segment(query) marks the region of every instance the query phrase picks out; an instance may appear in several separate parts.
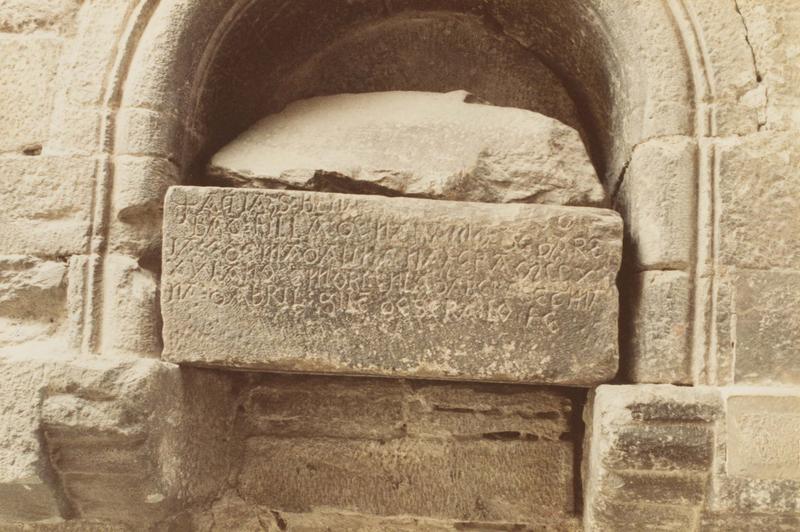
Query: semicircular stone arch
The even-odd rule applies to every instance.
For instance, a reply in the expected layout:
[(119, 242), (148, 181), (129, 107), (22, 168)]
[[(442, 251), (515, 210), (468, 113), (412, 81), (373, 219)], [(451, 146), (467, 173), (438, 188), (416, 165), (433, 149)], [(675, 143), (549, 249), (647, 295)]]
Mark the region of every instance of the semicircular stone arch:
[[(575, 105), (577, 120), (600, 176), (626, 221), (626, 265), (621, 280), (622, 303), (623, 367), (631, 380), (645, 382), (723, 382), (726, 369), (710, 354), (715, 347), (714, 328), (715, 297), (714, 272), (715, 227), (713, 154), (704, 139), (749, 126), (754, 112), (737, 104), (740, 95), (750, 88), (751, 79), (733, 75), (731, 65), (717, 65), (708, 43), (723, 38), (695, 5), (680, 0), (626, 4), (600, 1), (564, 4), (558, 1), (466, 3), (425, 1), (332, 3), (325, 9), (312, 1), (242, 0), (233, 3), (190, 0), (145, 0), (129, 5), (99, 97), (105, 105), (97, 153), (102, 153), (84, 287), (86, 305), (74, 335), (85, 350), (158, 356), (160, 351), (160, 316), (157, 302), (161, 232), (160, 211), (167, 186), (191, 181), (192, 166), (210, 143), (221, 107), (208, 102), (225, 57), (224, 53), (261, 45), (252, 22), (262, 28), (290, 28), (303, 19), (310, 29), (331, 27), (330, 41), (355, 28), (367, 28), (408, 12), (441, 12), (473, 17), (529, 53), (552, 72)], [(103, 19), (98, 7), (88, 6), (80, 13), (84, 21)], [(682, 324), (686, 329), (663, 337), (665, 322)], [(227, 80), (232, 85), (254, 65), (247, 62)], [(64, 89), (67, 101), (77, 82), (74, 75)], [(91, 53), (78, 42), (73, 57)], [(671, 306), (662, 309), (653, 299), (669, 299)]]

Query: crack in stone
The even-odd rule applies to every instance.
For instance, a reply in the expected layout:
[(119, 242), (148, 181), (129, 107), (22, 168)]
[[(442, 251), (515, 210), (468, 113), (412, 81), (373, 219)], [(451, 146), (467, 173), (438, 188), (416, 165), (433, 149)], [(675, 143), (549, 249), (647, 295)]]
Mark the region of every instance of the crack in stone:
[(739, 0), (734, 0), (734, 7), (742, 22), (744, 30), (744, 36), (752, 57), (753, 66), (756, 76), (756, 81), (760, 83), (763, 78), (761, 70), (759, 68), (754, 48), (750, 39), (749, 29), (745, 18), (740, 8)]

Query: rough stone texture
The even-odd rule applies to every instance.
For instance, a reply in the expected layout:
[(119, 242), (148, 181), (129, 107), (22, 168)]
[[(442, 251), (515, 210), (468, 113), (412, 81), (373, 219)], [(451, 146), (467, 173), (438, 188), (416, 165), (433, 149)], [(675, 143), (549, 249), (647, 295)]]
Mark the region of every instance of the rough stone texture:
[(0, 193), (3, 197), (3, 209), (0, 213), (0, 246), (5, 254), (31, 254), (49, 256), (66, 256), (84, 251), (86, 245), (91, 207), (88, 202), (95, 162), (90, 160), (55, 157), (2, 157), (0, 161)]
[(28, 33), (38, 31), (71, 31), (75, 16), (80, 4), (80, 0), (0, 0), (0, 32), (17, 33)]
[(10, 346), (40, 339), (45, 340), (54, 335), (62, 324), (66, 308), (66, 264), (62, 261), (47, 261), (28, 256), (0, 256), (0, 347)]
[(230, 182), (253, 186), (350, 192), (355, 191), (468, 201), (499, 202), (528, 202), (567, 205), (602, 205), (604, 193), (578, 133), (556, 120), (528, 111), (469, 102), (472, 95), (459, 91), (444, 94), (396, 91), (390, 92), (320, 97), (292, 103), (281, 113), (264, 118), (212, 157), (209, 172)]
[(800, 269), (800, 202), (796, 201), (800, 194), (800, 154), (795, 133), (763, 132), (740, 139), (733, 139), (720, 144), (717, 151), (720, 166), (721, 224), (722, 234), (720, 261), (727, 265), (752, 269), (786, 268), (796, 270)]
[(800, 203), (800, 174), (797, 169), (800, 162), (795, 134), (765, 131), (745, 138), (726, 141), (717, 150), (722, 178), (720, 183), (721, 205), (720, 221), (722, 232), (720, 259), (726, 267), (725, 281), (730, 294), (720, 328), (721, 342), (729, 342), (732, 347), (728, 356), (733, 382), (749, 384), (800, 384), (800, 355), (798, 329), (798, 310), (800, 306)]
[(630, 255), (638, 269), (670, 269), (685, 268), (689, 265), (693, 228), (695, 169), (697, 150), (694, 141), (689, 137), (665, 137), (651, 140), (637, 146), (634, 151), (615, 200), (616, 205), (626, 220), (626, 254)]
[(217, 493), (230, 466), (230, 435), (236, 404), (222, 399), (232, 396), (232, 379), (197, 370), (184, 371), (166, 363), (138, 358), (124, 359), (88, 359), (68, 357), (4, 355), (0, 359), (1, 395), (0, 424), (0, 527), (15, 522), (59, 521), (63, 518), (77, 518), (125, 524), (134, 527), (148, 526), (184, 507)]
[[(614, 192), (631, 236), (640, 243), (635, 275), (662, 268), (685, 272), (690, 291), (688, 330), (693, 384), (734, 385), (710, 390), (727, 402), (728, 419), (706, 389), (682, 387), (668, 394), (620, 387), (604, 395), (602, 415), (589, 426), (588, 449), (597, 455), (618, 426), (675, 426), (681, 443), (713, 426), (712, 472), (612, 470), (587, 466), (584, 508), (594, 530), (800, 530), (797, 493), (796, 461), (784, 451), (793, 445), (797, 390), (780, 385), (797, 383), (797, 199), (798, 3), (794, 0), (696, 0), (637, 2), (537, 0), (408, 0), (211, 2), (196, 0), (0, 0), (0, 263), (4, 317), (26, 315), (2, 324), (2, 338), (25, 339), (3, 347), (0, 393), (0, 505), (1, 530), (144, 530), (153, 519), (174, 530), (504, 530), (579, 529), (575, 512), (531, 516), (526, 522), (435, 519), (429, 516), (375, 516), (328, 508), (296, 513), (246, 501), (236, 494), (236, 465), (241, 464), (244, 434), (257, 424), (236, 411), (250, 395), (246, 377), (146, 361), (167, 384), (126, 399), (119, 380), (144, 390), (128, 359), (112, 359), (112, 352), (155, 355), (159, 344), (160, 210), (167, 185), (200, 180), (210, 156), (260, 117), (280, 111), (289, 101), (329, 94), (396, 90), (445, 91), (464, 89), (496, 105), (529, 109), (557, 119), (579, 131), (609, 194)], [(406, 429), (408, 438), (502, 446), (517, 437), (531, 449), (532, 435), (555, 434), (564, 426), (558, 397), (546, 399), (525, 388), (516, 406), (497, 388), (370, 381), (362, 401), (347, 378), (329, 387), (312, 378), (295, 377), (253, 394), (264, 430), (285, 430), (285, 440), (300, 438), (304, 426), (332, 441), (367, 440)], [(659, 463), (683, 457), (657, 428), (645, 437)], [(659, 346), (666, 313), (647, 311), (642, 329)], [(675, 351), (639, 353), (664, 376)], [(114, 436), (136, 424), (158, 448)], [(263, 402), (296, 402), (287, 419), (271, 417)], [(136, 481), (118, 474), (110, 485), (97, 480), (113, 469), (130, 471), (136, 463)], [(146, 411), (155, 424), (133, 422), (112, 413)], [(76, 512), (60, 505), (68, 491), (85, 505)], [(163, 494), (178, 503), (142, 503), (141, 494)], [(630, 435), (625, 447), (643, 464), (646, 457)], [(57, 365), (78, 359), (77, 346), (90, 356), (69, 371)], [(646, 294), (622, 290), (623, 298), (647, 302)], [(674, 148), (678, 142), (698, 147), (692, 157)], [(40, 383), (66, 372), (73, 376), (51, 386)], [(63, 464), (68, 482), (63, 491), (58, 469), (46, 464)], [(686, 359), (676, 359), (671, 381), (684, 370)], [(147, 473), (157, 457), (162, 457), (162, 474)], [(396, 398), (402, 396), (401, 423), (396, 427)], [(381, 411), (369, 411), (370, 399), (379, 395)], [(41, 453), (48, 431), (56, 447)], [(630, 406), (611, 397), (637, 396)], [(27, 522), (9, 524), (8, 512)], [(574, 472), (558, 478), (575, 483)], [(61, 264), (69, 271), (59, 284)]]
[[(765, 384), (774, 383), (800, 384), (800, 294), (796, 289), (800, 284), (800, 271), (752, 271), (745, 270), (737, 272), (735, 284), (735, 308), (736, 348), (735, 381), (742, 383)], [(763, 346), (770, 346), (767, 351)]]
[(448, 520), (534, 524), (546, 519), (555, 526), (568, 524), (574, 508), (573, 476), (574, 444), (580, 437), (572, 415), (580, 393), (523, 386), (479, 385), (391, 381), (355, 378), (264, 375), (255, 375), (245, 394), (240, 423), (246, 439), (237, 492), (253, 509), (260, 505), (280, 513), (306, 513), (330, 507), (360, 515), (400, 515), (425, 516)]
[(234, 368), (561, 383), (602, 382), (615, 374), (617, 350), (615, 277), (620, 258), (621, 225), (614, 211), (546, 206), (505, 206), (315, 193), (175, 187), (166, 198), (162, 304), (166, 360)]
[(43, 143), (46, 139), (52, 105), (52, 97), (61, 44), (61, 39), (53, 36), (25, 36), (7, 35), (0, 33), (0, 72), (4, 72), (0, 79), (0, 107), (3, 111), (0, 115), (0, 152), (32, 152), (41, 151)]
[(630, 301), (632, 315), (627, 334), (623, 334), (623, 350), (627, 376), (634, 382), (669, 383), (691, 383), (691, 372), (688, 339), (689, 317), (689, 276), (684, 271), (655, 271), (637, 273), (623, 296), (630, 296), (634, 293), (640, 294), (637, 302)]
[(765, 87), (766, 98), (764, 123), (768, 129), (797, 129), (800, 125), (800, 116), (797, 111), (800, 100), (800, 68), (797, 64), (799, 39), (797, 28), (800, 23), (800, 8), (793, 0), (778, 0), (774, 2), (764, 3), (753, 0), (735, 0), (745, 26), (756, 69)]
[(567, 532), (581, 530), (578, 520), (568, 518), (555, 522), (548, 520), (532, 523), (443, 520), (405, 516), (401, 517), (384, 517), (320, 509), (312, 513), (298, 513), (274, 510), (264, 506), (254, 506), (245, 502), (236, 493), (230, 493), (214, 503), (210, 510), (171, 521), (179, 528), (207, 531), (245, 531), (257, 529), (269, 532), (277, 532), (285, 530), (301, 530), (305, 532), (326, 532), (332, 530), (343, 530), (359, 532), (369, 532), (377, 530), (385, 530), (395, 532), (413, 532), (421, 530), (436, 532), (453, 532), (467, 530), (478, 530), (490, 532), (503, 532), (521, 530), (538, 530), (542, 529)]
[[(46, 530), (68, 517), (92, 530), (91, 522), (120, 523), (135, 529), (170, 527), (203, 530), (204, 509), (210, 507), (227, 529), (248, 529), (249, 515), (316, 526), (351, 523), (375, 527), (385, 516), (388, 527), (401, 515), (398, 525), (430, 522), (449, 531), (462, 525), (502, 530), (547, 524), (561, 530), (575, 529), (574, 459), (581, 432), (572, 415), (581, 402), (581, 392), (520, 386), (463, 385), (459, 388), (432, 382), (407, 383), (391, 380), (225, 373), (185, 368), (138, 358), (90, 359), (6, 356), (2, 357), (2, 400), (0, 446), (0, 530), (16, 522), (43, 522), (38, 529)], [(419, 419), (425, 428), (441, 424), (448, 432), (409, 429)], [(234, 500), (225, 492), (233, 488), (243, 499)], [(415, 410), (426, 399), (427, 412)], [(54, 530), (71, 530), (67, 523)]]
[(796, 396), (753, 397), (747, 396), (733, 396), (728, 399), (728, 440), (727, 471), (732, 476), (767, 479), (789, 479), (800, 480), (800, 454), (797, 449), (800, 444), (800, 399)]
[(601, 386), (590, 396), (586, 411), (587, 433), (584, 461), (585, 529), (590, 530), (684, 529), (689, 530), (790, 530), (797, 525), (800, 514), (796, 496), (800, 485), (797, 451), (800, 440), (797, 425), (799, 397), (793, 388), (753, 389), (684, 387), (657, 385)]

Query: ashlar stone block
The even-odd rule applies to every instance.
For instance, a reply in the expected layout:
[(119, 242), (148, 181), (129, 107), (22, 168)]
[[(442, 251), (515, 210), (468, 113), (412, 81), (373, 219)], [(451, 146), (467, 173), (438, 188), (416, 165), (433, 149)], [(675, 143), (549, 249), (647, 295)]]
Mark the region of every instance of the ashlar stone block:
[(729, 475), (752, 478), (775, 480), (785, 479), (800, 480), (800, 397), (795, 395), (755, 396), (743, 395), (728, 397), (728, 432), (727, 471)]
[(164, 321), (164, 357), (173, 362), (252, 369), (572, 384), (591, 384), (611, 379), (617, 368), (617, 291), (615, 283), (621, 252), (621, 221), (617, 213), (602, 209), (536, 205), (501, 205), (289, 191), (173, 187), (166, 197), (161, 303)]

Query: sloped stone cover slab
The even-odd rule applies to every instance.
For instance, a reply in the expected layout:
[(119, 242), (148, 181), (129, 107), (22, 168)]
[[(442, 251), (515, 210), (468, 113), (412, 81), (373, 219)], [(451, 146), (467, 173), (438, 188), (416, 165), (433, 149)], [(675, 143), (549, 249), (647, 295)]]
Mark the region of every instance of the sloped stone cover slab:
[(500, 205), (306, 192), (202, 187), (173, 187), (166, 197), (161, 300), (164, 323), (164, 358), (174, 362), (247, 369), (591, 385), (612, 378), (617, 368), (617, 293), (615, 281), (621, 254), (621, 220), (615, 212), (601, 209), (535, 205)]

